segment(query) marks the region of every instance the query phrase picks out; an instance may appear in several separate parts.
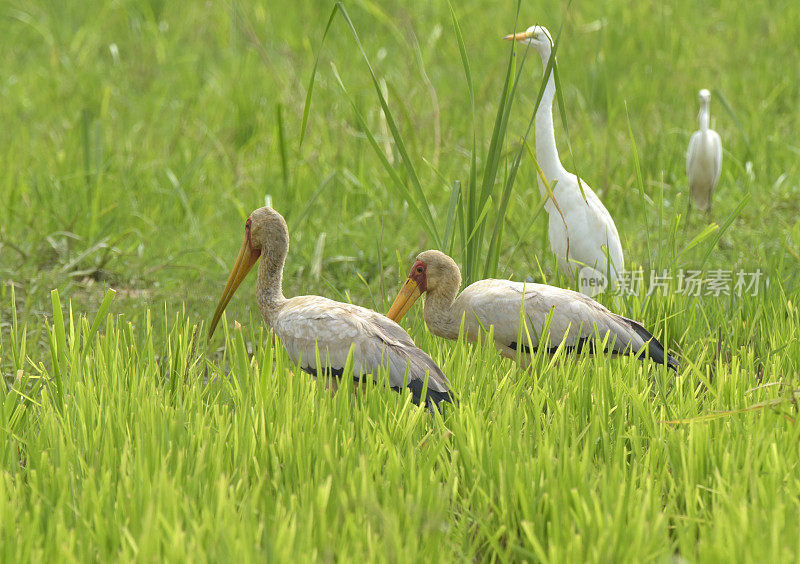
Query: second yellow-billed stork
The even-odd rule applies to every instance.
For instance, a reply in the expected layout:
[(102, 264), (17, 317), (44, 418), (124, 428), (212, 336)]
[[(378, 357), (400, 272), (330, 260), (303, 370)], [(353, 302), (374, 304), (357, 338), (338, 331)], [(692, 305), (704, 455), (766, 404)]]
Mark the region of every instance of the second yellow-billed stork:
[[(438, 250), (428, 250), (419, 254), (407, 279), (387, 314), (390, 319), (400, 321), (422, 293), (426, 293), (423, 315), (427, 327), (433, 334), (448, 339), (458, 338), (462, 322), (466, 339), (478, 343), (493, 326), (494, 345), (501, 355), (514, 359), (519, 355), (522, 365), (529, 365), (532, 352), (538, 348), (549, 318), (548, 340), (543, 346), (550, 352), (555, 352), (563, 342), (567, 349), (595, 351), (605, 342), (605, 351), (617, 354), (629, 353), (644, 354), (655, 362), (676, 370), (679, 365), (658, 340), (639, 323), (612, 312), (596, 301), (578, 292), (542, 284), (493, 279), (480, 280), (468, 286), (459, 294), (461, 279), (460, 271), (454, 260)], [(524, 319), (525, 331), (519, 331)]]

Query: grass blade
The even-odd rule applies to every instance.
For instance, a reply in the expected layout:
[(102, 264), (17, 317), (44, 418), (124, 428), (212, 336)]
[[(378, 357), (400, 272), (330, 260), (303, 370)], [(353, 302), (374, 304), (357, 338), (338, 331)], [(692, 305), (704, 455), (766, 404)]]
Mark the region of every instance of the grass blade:
[(389, 175), (402, 198), (406, 200), (413, 211), (423, 224), (431, 237), (437, 241), (437, 236), (435, 227), (429, 213), (425, 214), (422, 207), (418, 205), (415, 199), (412, 195), (392, 164), (388, 160), (388, 158), (371, 132), (364, 118), (360, 112), (355, 102), (349, 94), (334, 65), (332, 63), (332, 68), (335, 76), (340, 86), (347, 97), (352, 109), (368, 140), (379, 160)]
[(711, 244), (708, 248), (704, 256), (699, 265), (699, 270), (702, 270), (710, 255), (723, 235), (742, 212), (750, 199), (750, 194), (748, 193), (730, 214), (717, 232)]
[[(642, 214), (641, 221), (644, 226), (648, 226), (648, 209), (647, 200), (644, 188), (644, 182), (641, 170), (641, 166), (637, 147), (632, 129), (627, 107), (627, 103), (625, 103), (625, 110), (628, 129), (637, 181), (637, 185), (642, 203)], [(647, 229), (645, 229), (645, 239), (647, 247), (648, 264), (653, 265), (650, 238)]]
[(303, 143), (307, 129), (308, 120), (310, 112), (311, 103), (319, 60), (325, 41), (340, 4), (336, 2), (329, 16), (315, 61), (313, 65), (305, 100), (301, 124), (300, 133), (299, 148), (302, 148)]
[(111, 304), (114, 299), (117, 291), (109, 287), (104, 297), (90, 328), (85, 340), (84, 346), (89, 347), (102, 322), (106, 317), (110, 308)]
[(276, 123), (279, 153), (282, 177), (284, 188), (288, 188), (289, 184), (289, 176), (287, 152), (284, 123), (283, 119), (282, 104), (278, 103), (276, 105)]

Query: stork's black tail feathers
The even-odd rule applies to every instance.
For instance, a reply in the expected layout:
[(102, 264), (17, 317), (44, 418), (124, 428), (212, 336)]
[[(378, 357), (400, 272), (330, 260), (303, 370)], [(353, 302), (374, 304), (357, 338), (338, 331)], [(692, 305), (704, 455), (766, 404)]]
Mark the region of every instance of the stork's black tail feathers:
[[(428, 410), (439, 409), (442, 402), (454, 403), (449, 381), (441, 369), (426, 352), (416, 347), (407, 351), (408, 373), (406, 387), (412, 392), (412, 402), (416, 405), (420, 405), (423, 401)], [(423, 390), (426, 377), (428, 385), (423, 398)]]
[[(442, 391), (437, 391), (428, 387), (424, 400), (425, 406), (429, 407), (433, 406), (440, 410), (440, 403), (442, 402), (453, 403), (454, 399), (450, 390)], [(408, 383), (407, 387), (412, 393), (412, 401), (415, 405), (419, 405), (423, 401), (422, 394), (423, 383), (421, 381), (415, 380)]]
[[(440, 404), (443, 402), (452, 403), (455, 401), (450, 390), (444, 391), (438, 391), (428, 388), (424, 399), (422, 398), (423, 384), (420, 380), (413, 380), (408, 382), (407, 387), (412, 392), (412, 403), (419, 405), (424, 401), (425, 406), (429, 409), (435, 408), (441, 410)], [(392, 387), (393, 390), (400, 392), (400, 387)]]
[(680, 364), (677, 360), (666, 351), (664, 347), (651, 333), (638, 323), (632, 320), (625, 318), (634, 330), (647, 344), (647, 356), (653, 361), (659, 364), (664, 364), (669, 368), (677, 372)]

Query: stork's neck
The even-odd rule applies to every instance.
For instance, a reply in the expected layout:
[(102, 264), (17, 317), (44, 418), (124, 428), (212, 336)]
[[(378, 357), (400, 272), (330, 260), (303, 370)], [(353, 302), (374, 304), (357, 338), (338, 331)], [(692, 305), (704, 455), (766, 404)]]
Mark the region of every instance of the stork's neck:
[[(548, 182), (565, 172), (559, 158), (555, 137), (552, 108), (556, 90), (554, 78), (554, 74), (551, 70), (544, 92), (535, 116), (535, 140), (537, 160)], [(544, 48), (540, 53), (543, 66), (543, 76), (546, 71), (551, 52), (551, 48)], [(544, 196), (543, 187), (540, 182), (540, 190)]]
[(460, 315), (455, 311), (454, 304), (460, 283), (456, 283), (445, 287), (427, 291), (424, 306), (423, 317), (429, 330), (437, 336), (452, 340), (458, 337), (460, 325)]
[(257, 299), (260, 311), (265, 322), (269, 327), (273, 327), (276, 317), (287, 300), (284, 296), (282, 290), (282, 275), (286, 256), (286, 252), (263, 256), (258, 268), (257, 283)]
[(701, 131), (707, 131), (709, 128), (709, 122), (710, 118), (709, 111), (709, 105), (707, 101), (702, 102), (699, 114), (699, 118)]

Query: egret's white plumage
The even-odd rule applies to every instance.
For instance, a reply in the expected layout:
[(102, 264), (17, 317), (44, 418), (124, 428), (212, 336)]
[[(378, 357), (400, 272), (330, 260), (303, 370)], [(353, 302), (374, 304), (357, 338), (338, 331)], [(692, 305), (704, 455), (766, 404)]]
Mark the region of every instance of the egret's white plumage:
[[(381, 368), (387, 368), (391, 387), (401, 389), (404, 384), (411, 390), (415, 404), (424, 401), (429, 407), (451, 399), (449, 380), (429, 356), (416, 346), (404, 329), (386, 317), (364, 307), (335, 301), (319, 296), (300, 296), (288, 299), (282, 293), (282, 274), (289, 243), (288, 229), (282, 216), (268, 206), (253, 211), (247, 221), (245, 240), (211, 324), (209, 334), (210, 339), (223, 311), (238, 286), (261, 256), (257, 281), (257, 298), (260, 311), (266, 323), (280, 339), (293, 362), (299, 363), (303, 370), (315, 376), (327, 374), (343, 379), (351, 376), (342, 374), (352, 347), (353, 351), (352, 380), (359, 382), (368, 374), (376, 375)], [(428, 380), (426, 395), (422, 397), (423, 385), (427, 374)]]
[(723, 153), (720, 137), (717, 132), (709, 128), (710, 116), (709, 108), (710, 96), (709, 90), (704, 89), (699, 92), (700, 106), (699, 116), (700, 129), (692, 135), (687, 152), (686, 171), (692, 199), (696, 207), (700, 210), (710, 210), (713, 190), (718, 181), (721, 171)]
[[(543, 346), (549, 351), (553, 351), (562, 344), (576, 350), (597, 350), (607, 337), (606, 350), (615, 353), (638, 353), (644, 349), (653, 361), (675, 368), (679, 365), (655, 338), (639, 323), (613, 313), (596, 301), (580, 293), (547, 285), (492, 279), (481, 280), (470, 285), (459, 294), (461, 279), (458, 267), (451, 258), (437, 250), (429, 250), (420, 254), (387, 316), (398, 322), (423, 292), (427, 293), (423, 314), (427, 326), (433, 334), (452, 340), (458, 337), (462, 319), (467, 340), (478, 343), (493, 326), (494, 344), (501, 355), (516, 359), (519, 350), (523, 364), (529, 363), (531, 350)], [(550, 322), (547, 343), (539, 343), (549, 318)], [(521, 316), (528, 332), (519, 332)]]
[[(575, 269), (580, 269), (582, 279), (588, 271), (583, 269), (592, 268), (604, 277), (609, 273), (612, 288), (624, 268), (624, 257), (619, 235), (613, 219), (599, 198), (586, 182), (567, 171), (561, 163), (556, 145), (552, 109), (556, 91), (554, 77), (551, 71), (535, 119), (536, 159), (552, 189), (555, 200), (549, 199), (545, 206), (549, 216), (548, 234), (552, 252), (557, 256), (560, 269), (572, 279)], [(539, 53), (545, 72), (552, 52), (552, 39), (547, 29), (540, 26), (532, 26), (524, 32), (505, 37), (528, 44)], [(543, 198), (547, 193), (545, 185), (539, 177), (538, 182), (540, 194)]]

